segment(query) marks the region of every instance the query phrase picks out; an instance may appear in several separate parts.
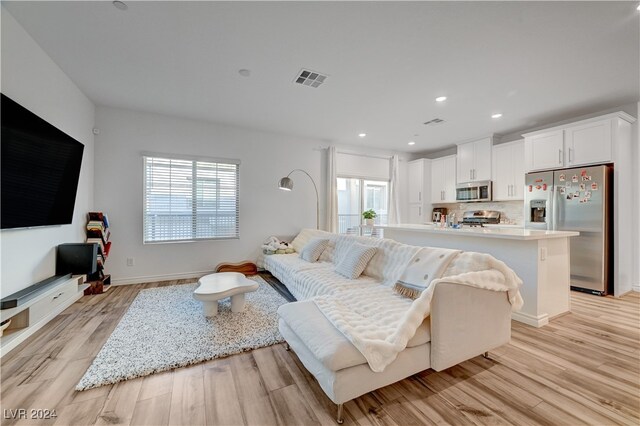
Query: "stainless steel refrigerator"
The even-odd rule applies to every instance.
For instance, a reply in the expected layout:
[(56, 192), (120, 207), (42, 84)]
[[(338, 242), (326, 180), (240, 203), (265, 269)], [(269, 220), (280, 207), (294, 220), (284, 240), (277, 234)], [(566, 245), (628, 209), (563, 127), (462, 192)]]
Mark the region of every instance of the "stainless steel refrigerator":
[(603, 295), (611, 293), (613, 286), (613, 194), (612, 190), (613, 166), (603, 165), (527, 174), (525, 188), (525, 227), (531, 229), (561, 230), (581, 232), (579, 236), (570, 239), (570, 268), (572, 289)]

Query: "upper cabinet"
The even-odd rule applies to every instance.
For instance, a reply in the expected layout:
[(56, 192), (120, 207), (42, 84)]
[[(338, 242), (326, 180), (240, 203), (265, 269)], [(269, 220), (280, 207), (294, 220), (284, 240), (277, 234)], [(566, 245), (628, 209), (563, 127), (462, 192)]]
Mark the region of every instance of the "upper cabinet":
[(619, 112), (564, 125), (523, 135), (525, 139), (525, 165), (527, 171), (536, 171), (614, 162), (615, 139), (618, 133), (619, 123), (623, 121), (629, 123), (635, 120), (626, 113)]
[(423, 201), (424, 183), (424, 160), (420, 159), (408, 163), (408, 187), (409, 193), (408, 195), (409, 203), (419, 203)]
[(566, 163), (568, 166), (611, 162), (613, 158), (612, 147), (612, 125), (611, 120), (604, 120), (571, 127), (567, 128), (564, 132), (566, 152)]
[(408, 163), (408, 186), (409, 194), (408, 223), (421, 224), (431, 220), (431, 164), (431, 160), (427, 159), (418, 159)]
[(452, 156), (443, 157), (431, 160), (431, 203), (456, 203), (456, 155), (450, 155)]
[(457, 148), (457, 182), (461, 183), (477, 181), (491, 180), (492, 142), (492, 138), (486, 138), (477, 141), (460, 144)]
[(493, 188), (493, 201), (516, 200), (520, 200), (524, 199), (525, 168), (524, 167), (524, 140), (517, 141), (493, 146), (492, 156), (493, 156), (492, 166)]
[(538, 170), (559, 168), (563, 167), (564, 163), (563, 130), (554, 131), (533, 135), (529, 137), (525, 137), (525, 157), (526, 167), (528, 171)]

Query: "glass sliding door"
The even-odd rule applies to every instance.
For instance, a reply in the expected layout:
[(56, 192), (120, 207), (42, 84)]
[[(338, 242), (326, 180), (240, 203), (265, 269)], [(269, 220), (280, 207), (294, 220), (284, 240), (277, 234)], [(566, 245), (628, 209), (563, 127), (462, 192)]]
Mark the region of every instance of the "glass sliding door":
[(362, 212), (371, 209), (375, 211), (377, 215), (375, 220), (375, 224), (386, 224), (388, 215), (388, 181), (380, 181), (355, 178), (341, 177), (337, 177), (338, 199), (338, 233), (361, 235), (361, 230), (360, 225), (363, 223)]
[(362, 204), (361, 203), (361, 179), (341, 178), (337, 178), (338, 198), (338, 232), (344, 234), (358, 234), (361, 221)]
[(380, 181), (364, 180), (363, 184), (364, 190), (364, 207), (363, 211), (369, 210), (371, 209), (375, 211), (377, 215), (374, 223), (377, 224), (386, 225), (388, 218), (388, 182), (384, 181)]

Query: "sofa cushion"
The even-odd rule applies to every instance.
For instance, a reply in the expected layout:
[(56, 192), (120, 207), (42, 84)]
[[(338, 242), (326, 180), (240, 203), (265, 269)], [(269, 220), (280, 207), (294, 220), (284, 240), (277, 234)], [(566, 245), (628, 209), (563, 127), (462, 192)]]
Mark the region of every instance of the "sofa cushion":
[(330, 238), (329, 239), (326, 246), (319, 259), (317, 259), (321, 262), (325, 262), (332, 263), (334, 258), (334, 253), (336, 244), (337, 236), (334, 236)]
[(350, 279), (355, 279), (359, 277), (365, 269), (367, 265), (376, 252), (377, 248), (363, 245), (354, 241), (346, 255), (339, 262), (336, 266), (335, 271)]
[(333, 268), (333, 264), (316, 262), (313, 263), (305, 261), (299, 257), (297, 253), (277, 255), (277, 254), (264, 256), (262, 262), (265, 269), (269, 271), (284, 284), (289, 288), (289, 284), (295, 277), (299, 273), (306, 270), (311, 270), (321, 268)]
[[(283, 305), (278, 309), (279, 316), (305, 345), (319, 362), (330, 370), (335, 371), (367, 363), (366, 359), (352, 343), (341, 333), (335, 327), (322, 313), (313, 301), (296, 302)], [(426, 319), (418, 329), (413, 338), (408, 342), (407, 347), (415, 347), (429, 342), (431, 338), (429, 319)]]
[(305, 245), (300, 253), (300, 258), (306, 261), (311, 262), (316, 262), (320, 257), (322, 253), (325, 249), (329, 240), (325, 238), (318, 237), (312, 239)]
[(365, 290), (376, 286), (381, 283), (373, 278), (362, 275), (357, 279), (353, 280), (345, 277), (334, 271), (332, 264), (322, 263), (316, 263), (312, 265), (323, 265), (324, 267), (303, 270), (298, 273), (293, 274), (290, 280), (284, 283), (297, 300), (305, 300), (320, 295), (331, 294), (354, 289), (361, 289)]
[(392, 287), (397, 281), (415, 254), (420, 248), (418, 247), (399, 243), (389, 239), (379, 239), (377, 247), (378, 249), (375, 255), (365, 269), (364, 274), (375, 278), (384, 284)]
[(310, 229), (304, 228), (300, 232), (289, 245), (298, 253), (300, 253), (306, 244), (312, 239), (317, 237), (326, 238), (330, 238), (335, 235), (329, 232), (315, 229)]

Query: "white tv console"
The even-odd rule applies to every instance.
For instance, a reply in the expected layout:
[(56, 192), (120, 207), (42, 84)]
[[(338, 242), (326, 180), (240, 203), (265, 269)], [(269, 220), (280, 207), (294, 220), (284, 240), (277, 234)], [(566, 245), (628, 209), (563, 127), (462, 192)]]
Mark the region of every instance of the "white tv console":
[(29, 300), (13, 308), (0, 310), (0, 323), (11, 318), (11, 323), (0, 338), (0, 358), (6, 354), (29, 337), (84, 295), (84, 291), (89, 285), (84, 284), (86, 276), (79, 274), (45, 289)]

